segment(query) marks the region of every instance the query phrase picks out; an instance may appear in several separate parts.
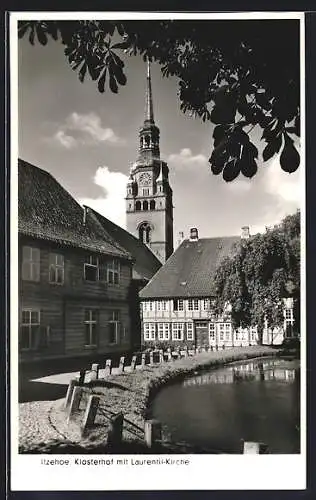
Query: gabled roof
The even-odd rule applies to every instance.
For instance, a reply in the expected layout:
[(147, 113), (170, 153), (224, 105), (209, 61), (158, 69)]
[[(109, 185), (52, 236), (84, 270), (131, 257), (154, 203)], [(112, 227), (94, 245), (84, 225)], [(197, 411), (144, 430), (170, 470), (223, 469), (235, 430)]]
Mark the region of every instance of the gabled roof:
[(19, 213), (18, 229), (20, 234), (31, 236), (35, 238), (54, 242), (67, 246), (76, 247), (95, 252), (131, 260), (132, 256), (87, 213), (86, 220), (84, 224), (84, 210), (76, 201), (55, 179), (51, 174), (23, 160), (18, 160), (18, 207)]
[(150, 280), (153, 276), (161, 267), (161, 263), (158, 259), (145, 244), (128, 232), (95, 211), (89, 207), (89, 211), (93, 214), (102, 226), (104, 230), (108, 233), (124, 248), (131, 254), (134, 260), (133, 271), (133, 279), (142, 280)]
[(140, 291), (140, 299), (158, 298), (205, 297), (214, 295), (214, 277), (216, 269), (218, 265), (224, 257), (231, 255), (234, 251), (234, 244), (240, 241), (240, 237), (236, 236), (230, 237), (204, 238), (194, 241), (184, 240), (181, 244), (147, 285)]

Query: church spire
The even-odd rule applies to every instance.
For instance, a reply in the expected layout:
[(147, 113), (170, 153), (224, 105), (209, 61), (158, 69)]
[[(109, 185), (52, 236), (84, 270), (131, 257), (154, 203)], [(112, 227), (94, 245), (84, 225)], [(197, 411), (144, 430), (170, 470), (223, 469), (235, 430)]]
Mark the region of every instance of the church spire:
[(146, 92), (145, 123), (147, 123), (154, 124), (153, 103), (152, 96), (151, 79), (150, 66), (150, 62), (151, 61), (147, 60), (147, 71)]

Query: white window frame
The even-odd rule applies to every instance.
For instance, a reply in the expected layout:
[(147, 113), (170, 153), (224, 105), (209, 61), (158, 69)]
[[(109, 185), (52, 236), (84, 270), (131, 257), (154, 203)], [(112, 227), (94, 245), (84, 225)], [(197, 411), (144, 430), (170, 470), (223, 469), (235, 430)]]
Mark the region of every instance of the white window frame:
[(225, 324), (226, 323), (222, 322), (218, 324), (219, 336), (219, 340), (220, 342), (224, 342), (225, 340), (225, 332), (226, 334), (225, 328)]
[[(99, 257), (95, 255), (91, 254), (85, 257), (84, 268), (84, 280), (90, 282), (95, 282), (99, 281), (100, 272), (99, 263)], [(94, 280), (87, 279), (86, 272), (87, 269), (92, 269), (96, 270), (96, 279)], [(95, 265), (94, 260), (95, 258), (96, 263)]]
[(184, 336), (184, 323), (175, 322), (173, 323), (172, 324), (172, 340), (181, 341), (183, 340)]
[(114, 259), (109, 260), (107, 263), (107, 281), (109, 284), (118, 285), (120, 282), (120, 262), (119, 260), (114, 258)]
[(143, 196), (149, 196), (150, 191), (149, 188), (143, 188), (142, 192), (143, 194)]
[[(98, 319), (97, 317), (98, 311), (97, 309), (93, 309), (85, 308), (84, 311), (85, 339), (85, 347), (96, 347), (97, 345), (97, 331)], [(96, 341), (95, 343), (91, 342), (93, 334), (93, 325), (97, 326), (96, 327), (95, 329)], [(86, 328), (87, 324), (89, 328), (89, 344), (86, 343)], [(89, 319), (86, 320), (86, 312), (88, 312)], [(94, 312), (95, 314), (95, 319), (92, 318), (93, 314)]]
[(167, 301), (165, 300), (158, 300), (157, 302), (156, 300), (157, 311), (164, 311), (164, 313), (167, 309)]
[(190, 321), (186, 323), (186, 337), (188, 341), (193, 341), (194, 339), (194, 323), (191, 321)]
[[(49, 254), (49, 283), (53, 284), (62, 285), (64, 284), (64, 272), (65, 264), (64, 255), (59, 253), (55, 253), (53, 252)], [(59, 270), (60, 272), (61, 270), (62, 281), (57, 280)], [(51, 279), (51, 271), (54, 270), (54, 273), (55, 279)], [(58, 261), (61, 257), (62, 263), (59, 263)]]
[(204, 299), (202, 299), (202, 309), (205, 311), (209, 311), (210, 309), (210, 299), (208, 298)]
[(121, 324), (120, 317), (120, 310), (116, 309), (115, 309), (110, 312), (109, 326), (112, 325), (114, 326), (115, 339), (112, 343), (109, 338), (109, 345), (118, 345), (119, 343), (119, 337)]
[(160, 322), (162, 323), (158, 323), (158, 340), (169, 340), (170, 338), (170, 323), (166, 322)]
[(257, 340), (257, 326), (251, 326), (250, 329), (250, 341), (252, 341), (253, 342)]
[[(285, 307), (284, 310), (284, 335), (286, 338), (290, 338), (293, 336), (294, 318), (294, 312), (293, 307)], [(290, 334), (288, 336), (288, 332), (290, 330)], [(288, 327), (290, 327), (290, 329), (288, 330)]]
[(191, 311), (199, 311), (199, 299), (191, 298), (192, 299), (188, 299), (188, 310)]
[[(40, 282), (40, 249), (36, 247), (28, 246), (22, 246), (22, 279), (26, 281), (31, 281)], [(27, 252), (30, 255), (26, 255)]]
[(216, 341), (216, 323), (209, 322), (209, 340), (212, 341)]
[[(23, 308), (21, 314), (21, 322), (20, 327), (28, 328), (29, 330), (28, 338), (29, 342), (28, 343), (28, 347), (21, 347), (21, 350), (26, 351), (28, 351), (34, 349), (34, 345), (33, 347), (34, 341), (32, 331), (32, 327), (40, 328), (41, 323), (40, 322), (41, 318), (41, 314), (39, 309)], [(27, 322), (23, 322), (23, 313), (28, 313), (28, 320)], [(37, 322), (32, 323), (32, 313), (37, 315)]]
[[(177, 312), (178, 311), (183, 311), (184, 309), (184, 300), (182, 299), (174, 299), (173, 302), (173, 310)], [(175, 306), (176, 304), (176, 308)]]
[(144, 340), (147, 341), (151, 341), (156, 339), (156, 324), (154, 323), (148, 322), (144, 322), (143, 326), (144, 330)]

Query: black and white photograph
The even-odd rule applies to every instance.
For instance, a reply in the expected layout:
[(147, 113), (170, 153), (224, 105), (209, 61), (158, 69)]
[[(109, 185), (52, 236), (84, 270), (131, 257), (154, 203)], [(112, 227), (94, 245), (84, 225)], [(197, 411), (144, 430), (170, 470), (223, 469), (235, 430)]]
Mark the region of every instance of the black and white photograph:
[[(304, 14), (165, 14), (28, 12), (11, 14), (11, 369), (13, 484), (34, 485), (35, 475), (45, 477), (50, 489), (57, 489), (55, 474), (64, 486), (74, 476), (81, 490), (85, 478), (104, 473), (110, 481), (102, 487), (111, 490), (125, 477), (127, 489), (136, 474), (144, 489), (179, 488), (171, 482), (178, 477), (188, 489), (190, 469), (197, 475), (201, 463), (215, 473), (201, 480), (201, 489), (226, 489), (223, 469), (220, 484), (212, 464), (232, 466), (232, 483), (243, 484), (260, 475), (259, 459), (268, 467), (257, 482), (263, 490), (272, 482), (282, 485), (281, 462), (288, 459), (287, 484), (304, 484), (305, 434), (305, 257)], [(21, 464), (33, 464), (33, 472)]]

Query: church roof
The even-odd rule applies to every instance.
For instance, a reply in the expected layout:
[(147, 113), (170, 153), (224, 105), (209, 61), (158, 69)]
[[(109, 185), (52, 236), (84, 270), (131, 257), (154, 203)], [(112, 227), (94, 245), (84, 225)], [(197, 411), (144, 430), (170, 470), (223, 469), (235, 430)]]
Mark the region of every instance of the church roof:
[(161, 267), (161, 263), (158, 259), (144, 243), (122, 228), (90, 208), (89, 210), (92, 212), (104, 229), (123, 247), (131, 254), (134, 260), (133, 271), (133, 279), (142, 280), (150, 280), (153, 276)]
[(76, 247), (95, 252), (131, 260), (132, 258), (128, 251), (124, 248), (110, 235), (87, 213), (84, 222), (84, 210), (76, 201), (57, 181), (51, 174), (19, 158), (18, 165), (18, 229), (20, 234), (68, 246)]
[(181, 244), (146, 286), (140, 291), (140, 299), (169, 298), (207, 297), (214, 295), (214, 277), (216, 269), (218, 265), (224, 257), (231, 255), (234, 251), (234, 245), (240, 240), (240, 236), (203, 238), (193, 241), (186, 239)]

